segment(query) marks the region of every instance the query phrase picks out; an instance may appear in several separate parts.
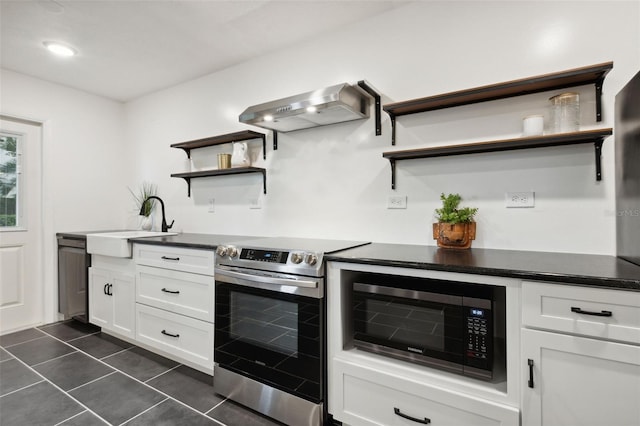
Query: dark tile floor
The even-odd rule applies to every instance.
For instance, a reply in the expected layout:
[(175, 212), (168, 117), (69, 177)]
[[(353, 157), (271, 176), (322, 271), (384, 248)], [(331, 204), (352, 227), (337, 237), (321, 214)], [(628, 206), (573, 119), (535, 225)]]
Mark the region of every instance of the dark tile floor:
[(100, 332), (98, 328), (70, 320), (0, 336), (0, 426), (27, 425), (33, 426), (112, 425), (180, 425), (275, 426), (280, 424), (213, 393), (211, 377), (192, 369)]

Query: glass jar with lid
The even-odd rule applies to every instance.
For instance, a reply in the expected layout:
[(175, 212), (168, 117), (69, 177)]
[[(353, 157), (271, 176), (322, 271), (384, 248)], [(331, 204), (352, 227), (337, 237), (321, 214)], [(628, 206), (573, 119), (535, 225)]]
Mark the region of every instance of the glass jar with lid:
[(549, 99), (551, 102), (551, 116), (552, 120), (551, 125), (552, 131), (556, 133), (575, 132), (579, 130), (580, 124), (580, 115), (579, 94), (574, 92), (568, 92), (554, 96)]

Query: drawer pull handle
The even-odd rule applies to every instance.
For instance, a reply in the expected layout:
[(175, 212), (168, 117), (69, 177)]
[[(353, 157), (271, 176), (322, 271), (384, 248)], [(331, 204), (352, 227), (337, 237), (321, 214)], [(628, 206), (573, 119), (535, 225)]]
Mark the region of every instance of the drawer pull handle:
[(422, 424), (430, 424), (431, 420), (428, 418), (421, 419), (410, 416), (401, 412), (399, 408), (394, 407), (394, 413), (399, 416), (412, 421)]
[(162, 256), (161, 259), (166, 260), (174, 261), (178, 261), (181, 259), (178, 257), (174, 257)]
[(575, 313), (586, 315), (605, 317), (611, 317), (613, 312), (609, 311), (602, 310), (601, 312), (585, 311), (578, 307), (571, 307), (571, 311)]
[(167, 293), (174, 294), (178, 294), (181, 292), (179, 291), (174, 291), (165, 289), (167, 288), (162, 288), (161, 291)]
[(169, 333), (164, 330), (162, 330), (161, 333), (167, 336), (174, 337), (174, 338), (178, 338), (181, 336), (178, 334), (173, 334)]
[(528, 359), (529, 373), (528, 387), (530, 388), (534, 388), (534, 383), (533, 372), (534, 362), (532, 359)]

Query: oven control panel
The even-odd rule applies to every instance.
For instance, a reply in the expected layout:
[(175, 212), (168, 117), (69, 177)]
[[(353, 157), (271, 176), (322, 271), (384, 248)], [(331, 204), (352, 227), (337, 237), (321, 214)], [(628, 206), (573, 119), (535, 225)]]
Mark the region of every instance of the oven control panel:
[(252, 249), (242, 249), (240, 252), (240, 259), (246, 260), (275, 263), (286, 264), (287, 260), (289, 256), (289, 252), (283, 251), (264, 250)]
[(218, 246), (216, 250), (217, 258), (221, 260), (226, 259), (237, 261), (257, 262), (281, 265), (296, 269), (314, 267), (321, 263), (322, 255), (314, 252), (296, 251), (269, 250), (253, 248), (239, 248), (232, 246)]

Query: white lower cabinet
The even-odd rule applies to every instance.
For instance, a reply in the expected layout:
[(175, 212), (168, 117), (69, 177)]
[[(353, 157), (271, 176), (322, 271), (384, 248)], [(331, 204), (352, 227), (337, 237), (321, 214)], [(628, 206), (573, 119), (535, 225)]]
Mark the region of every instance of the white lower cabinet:
[(521, 332), (522, 404), (522, 426), (601, 426), (640, 426), (640, 293), (535, 282), (523, 282), (523, 328)]
[(198, 320), (141, 304), (136, 304), (136, 311), (137, 329), (136, 340), (147, 345), (195, 364), (202, 366), (213, 366), (213, 341), (214, 331), (212, 323)]
[[(526, 329), (522, 331), (524, 386), (523, 394), (522, 419), (523, 426), (568, 426), (572, 425), (589, 426), (636, 426), (640, 425), (640, 346), (593, 339), (543, 331)], [(529, 359), (533, 365), (529, 367)]]
[(409, 382), (376, 370), (361, 367), (350, 362), (334, 359), (333, 363), (336, 373), (341, 379), (341, 407), (337, 407), (340, 412), (343, 423), (350, 425), (404, 426), (426, 424), (437, 426), (459, 426), (463, 425), (486, 426), (517, 426), (519, 422), (519, 410), (515, 408), (483, 400), (422, 383)]
[(137, 326), (136, 341), (152, 350), (177, 361), (211, 375), (213, 374), (214, 302), (213, 250), (208, 250), (158, 245), (134, 244), (135, 278), (136, 282), (135, 309)]
[(114, 332), (123, 337), (135, 338), (135, 286), (133, 274), (129, 274), (121, 271), (94, 267), (90, 267), (89, 274), (90, 291), (89, 296), (89, 308), (90, 322), (101, 327), (105, 330)]

